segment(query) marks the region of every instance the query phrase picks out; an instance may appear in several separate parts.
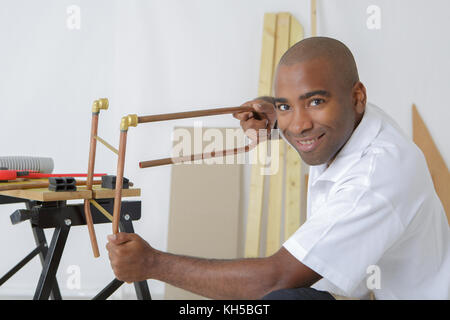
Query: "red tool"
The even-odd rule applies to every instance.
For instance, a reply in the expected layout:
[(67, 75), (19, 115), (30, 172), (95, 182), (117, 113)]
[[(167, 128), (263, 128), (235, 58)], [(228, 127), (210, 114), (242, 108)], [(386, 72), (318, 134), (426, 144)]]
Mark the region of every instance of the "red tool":
[[(10, 170), (0, 170), (0, 181), (15, 180), (18, 178), (35, 179), (54, 177), (87, 177), (87, 174), (72, 173), (64, 174), (48, 174), (40, 173), (36, 171), (30, 171)], [(101, 174), (94, 174), (96, 177), (108, 175), (103, 173)]]

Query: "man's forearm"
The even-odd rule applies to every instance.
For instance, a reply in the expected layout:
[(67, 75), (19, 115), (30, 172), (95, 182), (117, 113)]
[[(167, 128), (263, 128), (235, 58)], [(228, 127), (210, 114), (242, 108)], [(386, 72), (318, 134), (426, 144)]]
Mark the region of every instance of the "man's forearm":
[(156, 251), (152, 265), (150, 277), (170, 284), (177, 287), (196, 293), (203, 296), (215, 299), (258, 299), (273, 290), (276, 286), (277, 273), (275, 265), (269, 262), (269, 258), (240, 259), (236, 260), (224, 260), (206, 259), (181, 256), (163, 252)]

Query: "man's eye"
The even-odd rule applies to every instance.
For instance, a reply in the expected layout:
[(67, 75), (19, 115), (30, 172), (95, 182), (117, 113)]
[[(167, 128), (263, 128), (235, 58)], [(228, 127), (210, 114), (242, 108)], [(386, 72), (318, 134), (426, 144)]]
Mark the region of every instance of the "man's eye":
[(285, 104), (280, 104), (276, 107), (281, 111), (285, 111), (289, 110), (290, 106), (289, 108), (289, 105)]
[(310, 105), (311, 106), (316, 106), (321, 104), (325, 102), (324, 101), (323, 99), (316, 98), (318, 99), (315, 99), (311, 100)]

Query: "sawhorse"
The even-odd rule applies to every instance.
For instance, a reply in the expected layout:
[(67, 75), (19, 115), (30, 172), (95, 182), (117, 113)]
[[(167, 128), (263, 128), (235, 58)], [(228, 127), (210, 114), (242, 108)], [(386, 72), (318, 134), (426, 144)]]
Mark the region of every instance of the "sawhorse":
[[(42, 202), (0, 195), (0, 204), (17, 203), (25, 202), (27, 209), (20, 209), (11, 214), (11, 223), (16, 224), (30, 219), (32, 231), (37, 247), (18, 263), (0, 279), (0, 286), (4, 283), (38, 254), (43, 266), (33, 300), (48, 300), (51, 296), (52, 300), (62, 300), (61, 294), (57, 280), (56, 275), (70, 229), (74, 226), (86, 225), (83, 204), (68, 204), (64, 201)], [(132, 221), (141, 219), (141, 201), (123, 201), (121, 206), (120, 231), (130, 233), (134, 233)], [(114, 279), (92, 299), (95, 300), (105, 300), (118, 289), (124, 282)], [(138, 300), (152, 300), (146, 280), (134, 283), (136, 293)], [(107, 223), (112, 222), (91, 205), (92, 216), (94, 224)], [(112, 212), (114, 199), (103, 199), (98, 201), (107, 211)], [(49, 228), (55, 229), (49, 246), (43, 231)]]

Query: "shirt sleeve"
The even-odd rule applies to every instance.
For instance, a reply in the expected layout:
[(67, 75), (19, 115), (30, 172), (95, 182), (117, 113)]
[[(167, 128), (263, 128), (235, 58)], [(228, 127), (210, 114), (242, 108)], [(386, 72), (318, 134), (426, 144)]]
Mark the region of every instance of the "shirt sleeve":
[(283, 245), (297, 259), (345, 292), (350, 293), (361, 283), (367, 275), (367, 268), (372, 265), (376, 265), (383, 254), (399, 237), (403, 229), (402, 224), (389, 201), (379, 194), (366, 188), (350, 186), (334, 193)]

